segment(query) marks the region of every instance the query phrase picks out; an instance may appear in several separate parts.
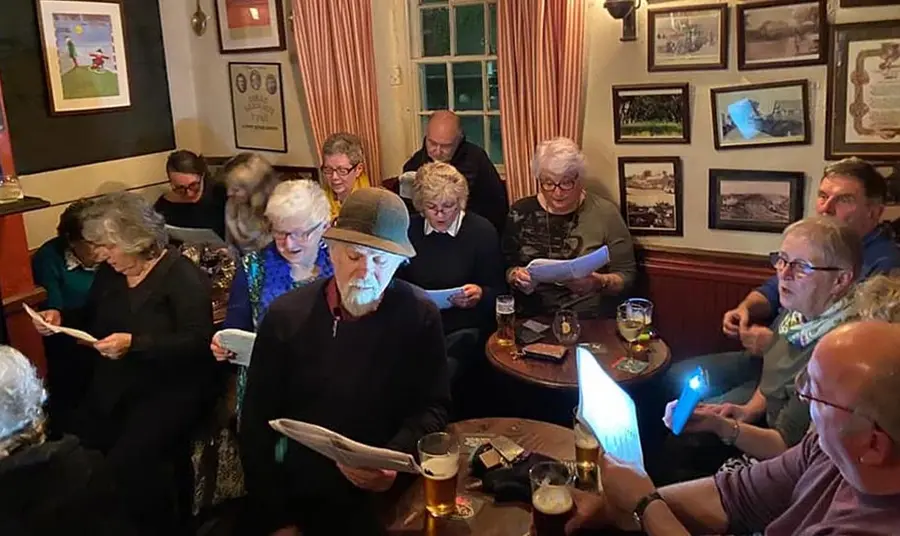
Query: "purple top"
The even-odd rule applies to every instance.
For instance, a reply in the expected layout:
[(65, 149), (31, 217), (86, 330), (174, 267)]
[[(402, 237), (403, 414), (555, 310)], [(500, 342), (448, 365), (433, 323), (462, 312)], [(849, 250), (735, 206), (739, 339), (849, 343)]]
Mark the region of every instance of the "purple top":
[(843, 478), (838, 469), (818, 445), (818, 434), (810, 433), (803, 441), (780, 456), (732, 473), (719, 473), (715, 478), (724, 509), (729, 518), (729, 534), (763, 532), (767, 536), (823, 536), (827, 535), (892, 536), (900, 533), (900, 495), (876, 496), (860, 493)]

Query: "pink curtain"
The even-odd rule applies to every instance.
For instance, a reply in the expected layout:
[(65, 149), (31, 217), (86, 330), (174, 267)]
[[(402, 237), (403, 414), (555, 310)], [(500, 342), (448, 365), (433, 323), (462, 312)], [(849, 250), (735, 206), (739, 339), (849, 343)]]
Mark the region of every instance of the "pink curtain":
[(315, 142), (318, 149), (330, 134), (338, 132), (350, 132), (361, 138), (365, 155), (365, 170), (374, 186), (381, 183), (381, 170), (378, 131), (378, 113), (371, 8), (372, 0), (293, 0), (293, 31), (299, 59), (300, 71)]
[(535, 194), (538, 190), (529, 170), (534, 148), (539, 142), (552, 137), (565, 136), (580, 144), (582, 134), (585, 0), (500, 0), (498, 4), (498, 66), (502, 135), (507, 184), (512, 200)]

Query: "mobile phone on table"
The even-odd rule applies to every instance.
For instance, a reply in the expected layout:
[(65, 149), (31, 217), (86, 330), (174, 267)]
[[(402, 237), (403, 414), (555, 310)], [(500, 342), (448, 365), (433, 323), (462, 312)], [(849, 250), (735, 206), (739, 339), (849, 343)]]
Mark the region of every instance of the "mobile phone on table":
[(706, 395), (708, 391), (709, 384), (707, 372), (702, 367), (698, 367), (685, 379), (683, 389), (676, 403), (672, 418), (672, 430), (675, 435), (680, 435), (689, 419), (699, 403)]

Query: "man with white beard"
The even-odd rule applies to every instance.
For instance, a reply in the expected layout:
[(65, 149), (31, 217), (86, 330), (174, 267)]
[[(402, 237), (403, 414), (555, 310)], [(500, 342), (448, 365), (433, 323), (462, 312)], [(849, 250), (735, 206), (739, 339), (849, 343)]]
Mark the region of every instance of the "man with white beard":
[(334, 268), (334, 275), (287, 293), (273, 302), (259, 328), (249, 371), (242, 419), (241, 448), (253, 527), (245, 533), (273, 535), (381, 534), (371, 495), (389, 490), (397, 478), (396, 472), (343, 467), (292, 440), (281, 464), (275, 460), (276, 432), (267, 425), (271, 419), (289, 418), (322, 426), (366, 444), (414, 454), (418, 438), (445, 427), (449, 405), (449, 382), (440, 313), (421, 291), (406, 282), (391, 280), (398, 267), (416, 252), (407, 237), (409, 214), (401, 198), (385, 189), (368, 188), (355, 191), (346, 199), (333, 226), (325, 234)]

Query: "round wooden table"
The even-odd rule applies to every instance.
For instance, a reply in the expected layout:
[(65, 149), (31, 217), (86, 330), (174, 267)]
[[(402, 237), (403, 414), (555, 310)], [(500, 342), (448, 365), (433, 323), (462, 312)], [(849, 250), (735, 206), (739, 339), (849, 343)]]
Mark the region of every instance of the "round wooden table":
[[(605, 347), (605, 353), (601, 351), (592, 352), (606, 371), (614, 379), (621, 384), (625, 384), (648, 379), (664, 369), (670, 359), (670, 349), (660, 338), (653, 339), (648, 345), (647, 357), (650, 365), (638, 375), (618, 369), (613, 366), (619, 359), (626, 355), (626, 343), (618, 335), (615, 319), (585, 319), (580, 320), (581, 334), (578, 344), (590, 343), (599, 344)], [(552, 388), (574, 390), (578, 389), (576, 359), (573, 351), (569, 351), (562, 363), (556, 363), (537, 359), (521, 357), (518, 346), (506, 346), (499, 344), (496, 333), (490, 337), (486, 346), (486, 354), (489, 362), (496, 368), (505, 373), (530, 383)], [(553, 331), (549, 330), (541, 342), (557, 343)], [(542, 323), (551, 324), (544, 319), (540, 319)]]
[(524, 419), (498, 418), (487, 418), (464, 421), (450, 425), (447, 429), (460, 439), (460, 468), (458, 482), (458, 494), (472, 497), (484, 503), (475, 516), (467, 520), (441, 520), (432, 518), (426, 513), (424, 505), (424, 485), (420, 482), (414, 482), (386, 512), (386, 525), (390, 535), (402, 535), (423, 534), (431, 536), (452, 536), (467, 535), (490, 536), (522, 536), (527, 534), (531, 521), (529, 505), (522, 503), (494, 504), (491, 496), (466, 489), (466, 484), (473, 481), (469, 477), (469, 455), (477, 447), (472, 446), (476, 440), (501, 435), (506, 436), (527, 450), (537, 452), (561, 460), (570, 460), (575, 458), (574, 435), (572, 430), (552, 424)]

